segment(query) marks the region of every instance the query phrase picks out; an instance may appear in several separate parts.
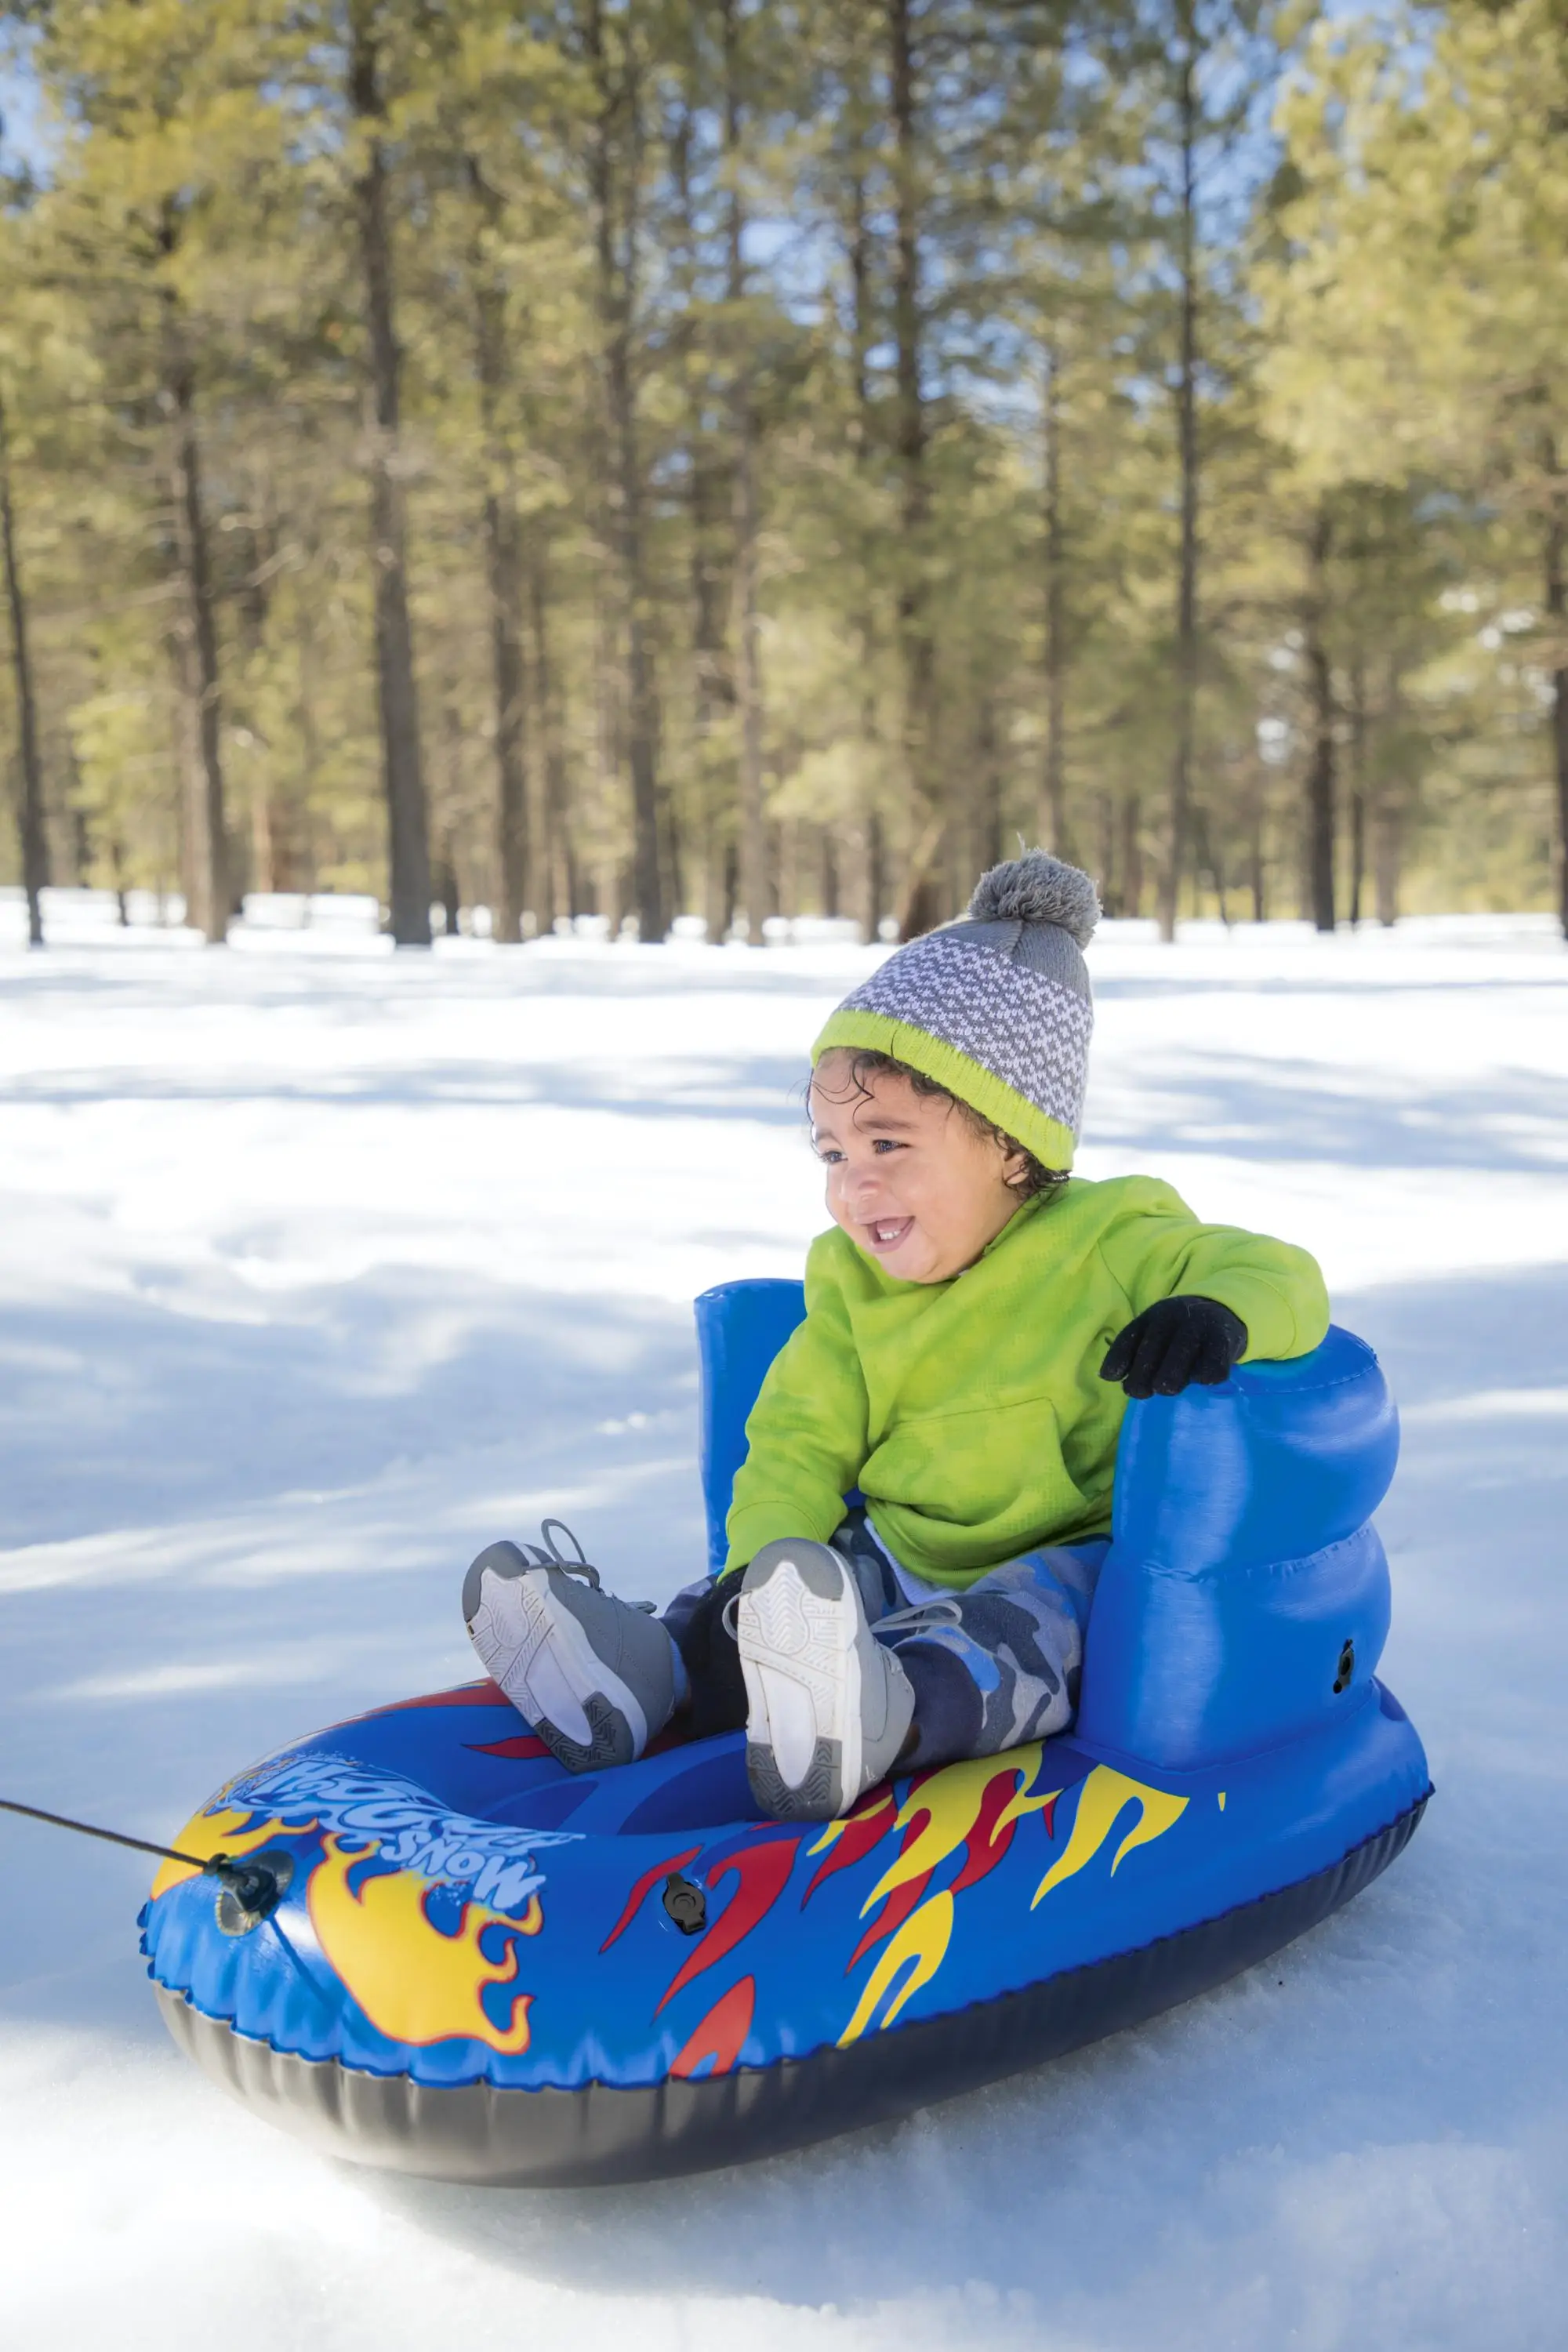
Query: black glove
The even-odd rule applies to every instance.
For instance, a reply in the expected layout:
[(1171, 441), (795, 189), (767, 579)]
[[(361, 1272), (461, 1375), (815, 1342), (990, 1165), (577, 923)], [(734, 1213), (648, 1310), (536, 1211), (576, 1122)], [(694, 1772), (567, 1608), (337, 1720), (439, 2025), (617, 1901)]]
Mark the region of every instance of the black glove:
[(725, 1620), (741, 1591), (742, 1575), (737, 1571), (716, 1580), (700, 1597), (674, 1633), (689, 1681), (691, 1692), (690, 1736), (700, 1739), (744, 1727), (747, 1719), (747, 1699), (735, 1635)]
[(1247, 1346), (1247, 1328), (1226, 1306), (1205, 1297), (1180, 1296), (1158, 1301), (1130, 1322), (1113, 1340), (1102, 1365), (1100, 1378), (1122, 1383), (1128, 1397), (1142, 1400), (1156, 1395), (1175, 1395), (1194, 1382), (1211, 1386), (1224, 1381)]

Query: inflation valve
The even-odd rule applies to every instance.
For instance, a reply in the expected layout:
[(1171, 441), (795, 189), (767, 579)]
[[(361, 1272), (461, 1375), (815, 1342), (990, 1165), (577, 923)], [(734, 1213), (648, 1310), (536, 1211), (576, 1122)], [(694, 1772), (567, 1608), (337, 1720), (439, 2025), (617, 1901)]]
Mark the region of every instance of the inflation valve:
[(682, 1934), (689, 1937), (701, 1933), (706, 1925), (706, 1898), (700, 1887), (677, 1872), (672, 1872), (665, 1883), (662, 1899), (666, 1913)]

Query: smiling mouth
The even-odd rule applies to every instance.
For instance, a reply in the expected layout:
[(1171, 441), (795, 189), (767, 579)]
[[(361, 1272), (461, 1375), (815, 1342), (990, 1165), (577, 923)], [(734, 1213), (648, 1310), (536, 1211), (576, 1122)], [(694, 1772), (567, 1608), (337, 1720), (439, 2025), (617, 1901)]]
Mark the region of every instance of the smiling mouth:
[(883, 1219), (869, 1222), (867, 1227), (873, 1249), (885, 1250), (895, 1248), (907, 1237), (915, 1222), (913, 1216), (893, 1219)]

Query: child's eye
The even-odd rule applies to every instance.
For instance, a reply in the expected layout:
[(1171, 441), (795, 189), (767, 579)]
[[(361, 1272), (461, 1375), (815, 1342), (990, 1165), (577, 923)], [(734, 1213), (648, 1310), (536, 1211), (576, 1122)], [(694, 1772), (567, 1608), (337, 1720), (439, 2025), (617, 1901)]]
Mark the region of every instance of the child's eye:
[(833, 1165), (842, 1161), (845, 1156), (841, 1150), (829, 1147), (819, 1147), (817, 1152), (818, 1159), (825, 1164)]
[(888, 1153), (905, 1148), (898, 1139), (890, 1138), (879, 1138), (874, 1139), (872, 1147), (874, 1153)]

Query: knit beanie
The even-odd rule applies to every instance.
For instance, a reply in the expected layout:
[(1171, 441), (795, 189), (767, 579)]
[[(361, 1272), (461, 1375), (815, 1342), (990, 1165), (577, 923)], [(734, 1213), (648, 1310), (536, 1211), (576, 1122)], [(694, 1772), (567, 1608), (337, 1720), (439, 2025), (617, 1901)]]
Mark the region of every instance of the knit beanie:
[(838, 1006), (814, 1044), (813, 1065), (833, 1048), (880, 1051), (928, 1076), (1012, 1137), (1048, 1169), (1065, 1169), (1071, 1164), (1081, 1118), (1093, 1016), (1090, 985), (1082, 952), (1101, 913), (1094, 883), (1087, 874), (1039, 850), (990, 868), (974, 888), (967, 916), (902, 946)]

